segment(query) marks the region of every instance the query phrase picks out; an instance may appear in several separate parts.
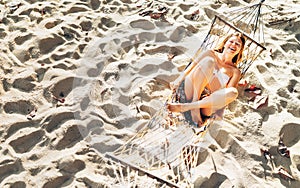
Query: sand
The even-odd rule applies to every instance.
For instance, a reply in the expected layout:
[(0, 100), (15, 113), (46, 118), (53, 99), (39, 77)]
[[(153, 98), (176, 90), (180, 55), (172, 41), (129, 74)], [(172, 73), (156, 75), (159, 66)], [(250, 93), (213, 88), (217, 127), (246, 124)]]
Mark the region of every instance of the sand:
[[(116, 187), (118, 178), (113, 171), (118, 167), (110, 164), (104, 156), (106, 152), (112, 152), (123, 144), (140, 130), (163, 105), (170, 93), (169, 82), (175, 79), (187, 64), (187, 60), (193, 56), (207, 33), (214, 13), (230, 8), (236, 8), (258, 2), (249, 0), (195, 1), (177, 1), (89, 0), (60, 0), (41, 1), (22, 0), (16, 1), (2, 0), (0, 7), (0, 62), (1, 67), (0, 98), (0, 187)], [(214, 141), (203, 153), (194, 187), (300, 187), (300, 169), (300, 70), (299, 65), (300, 35), (299, 0), (267, 0), (264, 9), (266, 49), (250, 68), (242, 81), (247, 80), (248, 85), (239, 87), (239, 98), (225, 109), (224, 121), (216, 122), (209, 132)], [(244, 89), (254, 84), (262, 90), (256, 101), (251, 100)], [(157, 10), (159, 6), (168, 9), (163, 19), (144, 14), (148, 10)], [(290, 152), (290, 158), (282, 156), (277, 152), (280, 136)], [(276, 172), (283, 166), (295, 180), (285, 179)], [(149, 178), (142, 176), (138, 177), (140, 186), (153, 187)], [(260, 149), (266, 149), (273, 157), (273, 164), (264, 157)], [(258, 103), (259, 98), (268, 99), (265, 105)]]

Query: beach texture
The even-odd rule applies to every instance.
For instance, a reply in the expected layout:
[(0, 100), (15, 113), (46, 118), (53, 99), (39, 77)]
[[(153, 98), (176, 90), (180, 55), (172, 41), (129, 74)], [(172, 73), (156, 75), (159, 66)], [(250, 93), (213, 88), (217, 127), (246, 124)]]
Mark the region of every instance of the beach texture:
[[(211, 20), (217, 12), (221, 13), (229, 9), (243, 7), (260, 1), (250, 0), (195, 0), (185, 1), (91, 0), (54, 0), (44, 1), (22, 0), (16, 1), (2, 0), (0, 6), (0, 79), (0, 187), (111, 187), (122, 186), (115, 172), (118, 167), (113, 165), (104, 157), (106, 152), (113, 152), (138, 132), (164, 104), (171, 91), (168, 83), (177, 78), (199, 47), (210, 27)], [(203, 152), (198, 169), (199, 174), (194, 183), (195, 187), (293, 187), (300, 187), (300, 4), (300, 0), (266, 0), (263, 7), (265, 50), (250, 68), (241, 81), (238, 99), (226, 108), (223, 121), (218, 121), (210, 128), (209, 133), (213, 141)], [(142, 175), (137, 178), (138, 187), (151, 187), (160, 185), (148, 184), (152, 179)], [(289, 152), (281, 154), (278, 150), (280, 139)], [(291, 177), (283, 176), (283, 172), (288, 173)], [(123, 187), (131, 186), (123, 182)], [(157, 14), (148, 14), (152, 11)]]

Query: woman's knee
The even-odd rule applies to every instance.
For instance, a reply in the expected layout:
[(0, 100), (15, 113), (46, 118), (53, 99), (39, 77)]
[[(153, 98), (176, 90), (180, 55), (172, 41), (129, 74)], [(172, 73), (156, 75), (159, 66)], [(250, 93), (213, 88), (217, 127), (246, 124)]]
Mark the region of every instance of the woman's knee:
[(234, 87), (228, 87), (230, 88), (226, 88), (226, 92), (227, 98), (229, 98), (236, 99), (238, 96), (238, 90)]
[(202, 69), (207, 69), (209, 70), (214, 68), (215, 67), (215, 63), (216, 63), (214, 58), (212, 57), (205, 57), (200, 63), (199, 61), (199, 65), (200, 65), (204, 68)]
[(196, 78), (200, 78), (198, 77), (202, 74), (205, 78), (209, 78), (213, 72), (214, 66), (215, 68), (215, 63), (214, 59), (210, 57), (207, 57), (205, 58), (200, 62), (198, 64), (195, 68), (196, 68), (193, 74), (193, 78), (195, 79)]

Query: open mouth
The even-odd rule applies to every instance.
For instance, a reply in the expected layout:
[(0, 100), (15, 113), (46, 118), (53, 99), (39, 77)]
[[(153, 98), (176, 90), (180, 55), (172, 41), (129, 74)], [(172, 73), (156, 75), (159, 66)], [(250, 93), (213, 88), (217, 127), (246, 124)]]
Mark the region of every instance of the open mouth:
[(234, 48), (229, 48), (230, 51), (235, 52), (237, 50)]

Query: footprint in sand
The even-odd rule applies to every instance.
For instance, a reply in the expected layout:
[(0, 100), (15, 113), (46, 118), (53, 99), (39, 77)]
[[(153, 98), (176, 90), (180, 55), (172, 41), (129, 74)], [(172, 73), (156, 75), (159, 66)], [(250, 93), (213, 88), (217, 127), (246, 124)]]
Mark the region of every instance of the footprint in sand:
[(27, 34), (23, 36), (17, 36), (14, 40), (17, 45), (21, 45), (25, 42), (31, 39), (33, 35), (34, 34), (29, 33), (31, 34)]
[(55, 34), (54, 33), (52, 37), (48, 37), (40, 40), (38, 46), (39, 44), (39, 47), (41, 54), (46, 54), (51, 52), (57, 47), (60, 45), (64, 44), (65, 42), (65, 40), (59, 36)]
[(28, 92), (33, 90), (36, 85), (34, 82), (35, 80), (36, 82), (36, 78), (32, 76), (27, 76), (29, 77), (21, 78), (17, 78), (13, 83), (13, 87), (22, 90), (20, 91), (24, 91)]
[(293, 75), (297, 77), (300, 77), (300, 70), (296, 69), (293, 69), (292, 72)]
[(73, 159), (65, 158), (67, 159), (62, 159), (62, 161), (59, 161), (59, 165), (58, 163), (57, 167), (61, 172), (66, 173), (73, 174), (73, 175), (82, 170), (86, 168), (85, 162), (79, 159)]
[(299, 133), (300, 129), (300, 124), (296, 123), (291, 123), (283, 125), (281, 130), (280, 131), (279, 135), (282, 135), (282, 140), (284, 144), (288, 147), (292, 147), (296, 145), (296, 144), (300, 144), (299, 141), (300, 141), (300, 137)]
[(276, 80), (273, 76), (273, 75), (269, 69), (270, 68), (265, 67), (267, 66), (262, 65), (258, 65), (256, 66), (259, 72), (259, 73), (264, 75), (263, 77), (265, 81), (265, 83), (269, 85), (269, 86), (273, 85), (277, 85), (277, 81)]
[(284, 51), (288, 53), (289, 51), (293, 51), (295, 53), (300, 50), (300, 47), (299, 42), (297, 42), (294, 38), (293, 40), (279, 46), (284, 50)]
[(92, 22), (88, 20), (84, 21), (83, 21), (79, 24), (81, 27), (82, 31), (91, 31), (92, 29)]
[(41, 142), (45, 133), (43, 130), (38, 130), (28, 134), (26, 130), (26, 132), (25, 134), (13, 140), (9, 143), (17, 153), (25, 153), (30, 151), (35, 146), (40, 142)]
[(81, 12), (86, 12), (88, 11), (88, 7), (87, 7), (83, 5), (79, 4), (75, 5), (77, 4), (74, 5), (70, 7), (72, 8), (70, 8), (65, 12), (63, 13), (65, 14), (69, 14)]
[(287, 88), (290, 93), (295, 93), (296, 91), (296, 93), (300, 91), (300, 84), (297, 80), (293, 79), (291, 79), (290, 81), (289, 79), (289, 83), (287, 87)]
[(6, 135), (3, 137), (6, 139), (12, 136), (12, 135), (20, 130), (21, 130), (28, 127), (38, 127), (39, 125), (39, 120), (33, 120), (31, 121), (26, 121), (16, 122), (10, 125), (8, 129), (6, 131)]
[(158, 33), (156, 33), (155, 40), (155, 42), (165, 42), (169, 40), (169, 39), (164, 33), (160, 32)]
[(3, 108), (5, 112), (10, 114), (15, 113), (25, 115), (29, 114), (29, 113), (35, 109), (36, 109), (35, 105), (29, 101), (25, 100), (18, 100), (20, 101), (6, 102), (3, 107)]
[(22, 165), (21, 160), (17, 159), (16, 160), (10, 159), (6, 159), (8, 160), (0, 161), (0, 182), (2, 182), (5, 178), (14, 174), (18, 174), (22, 172), (24, 169), (24, 167)]
[(47, 182), (41, 187), (46, 188), (61, 187), (62, 187), (63, 183), (64, 184), (72, 178), (72, 175), (60, 175), (62, 176), (58, 176), (51, 178), (49, 178), (48, 182)]
[(285, 31), (289, 31), (295, 33), (299, 32), (300, 25), (300, 21), (298, 20), (299, 21), (294, 21), (294, 20), (290, 22), (286, 22), (286, 23), (290, 23), (284, 28)]
[[(289, 84), (285, 87), (278, 89), (277, 94), (285, 99), (281, 100), (281, 104), (286, 107), (288, 112), (292, 114), (292, 115), (296, 117), (300, 117), (300, 97), (299, 93), (300, 89), (300, 84), (297, 80), (293, 79), (292, 78), (289, 82)], [(289, 102), (289, 100), (293, 100), (293, 102)]]
[(103, 17), (102, 19), (101, 17), (100, 24), (99, 22), (98, 26), (100, 29), (104, 29), (104, 26), (106, 30), (110, 28), (111, 28), (115, 27), (117, 23), (110, 18)]
[(155, 37), (155, 34), (150, 32), (142, 32), (137, 35), (137, 36), (140, 42), (153, 41)]
[(49, 133), (55, 130), (60, 127), (60, 125), (67, 121), (74, 119), (74, 114), (73, 112), (69, 112), (65, 111), (67, 112), (58, 112), (60, 113), (50, 115), (45, 118), (42, 122), (42, 127), (45, 128), (48, 133)]
[(18, 181), (11, 183), (6, 183), (12, 188), (26, 188), (26, 183), (23, 181)]
[(291, 98), (290, 94), (289, 94), (287, 89), (285, 88), (280, 88), (279, 90), (278, 88), (277, 94), (281, 97), (285, 98), (286, 99), (290, 99)]
[(181, 40), (187, 36), (187, 32), (185, 27), (181, 26), (180, 26), (176, 28), (170, 36), (170, 40), (176, 43), (181, 41)]
[(299, 118), (300, 116), (300, 106), (299, 101), (296, 103), (288, 103), (287, 110), (287, 111), (293, 115), (294, 116)]
[(66, 98), (71, 91), (78, 85), (76, 84), (81, 82), (81, 79), (79, 79), (72, 77), (67, 77), (57, 82), (52, 86), (51, 86), (50, 90), (53, 96), (57, 99)]
[(87, 134), (87, 130), (84, 126), (76, 125), (69, 125), (65, 131), (62, 134), (60, 138), (61, 139), (57, 141), (59, 142), (55, 145), (55, 148), (58, 150), (62, 150), (67, 148), (71, 148), (72, 147), (78, 143), (84, 138), (85, 138)]
[(155, 25), (151, 22), (145, 19), (141, 19), (137, 20), (130, 22), (130, 26), (133, 28), (139, 28), (145, 30), (151, 30), (155, 29)]
[(97, 10), (99, 7), (101, 3), (99, 0), (90, 0), (89, 2), (91, 7), (93, 10)]
[(46, 27), (44, 28), (51, 29), (57, 26), (64, 21), (62, 20), (57, 19), (59, 20), (55, 20), (51, 21), (52, 19), (48, 22), (44, 24), (46, 25), (43, 25)]

